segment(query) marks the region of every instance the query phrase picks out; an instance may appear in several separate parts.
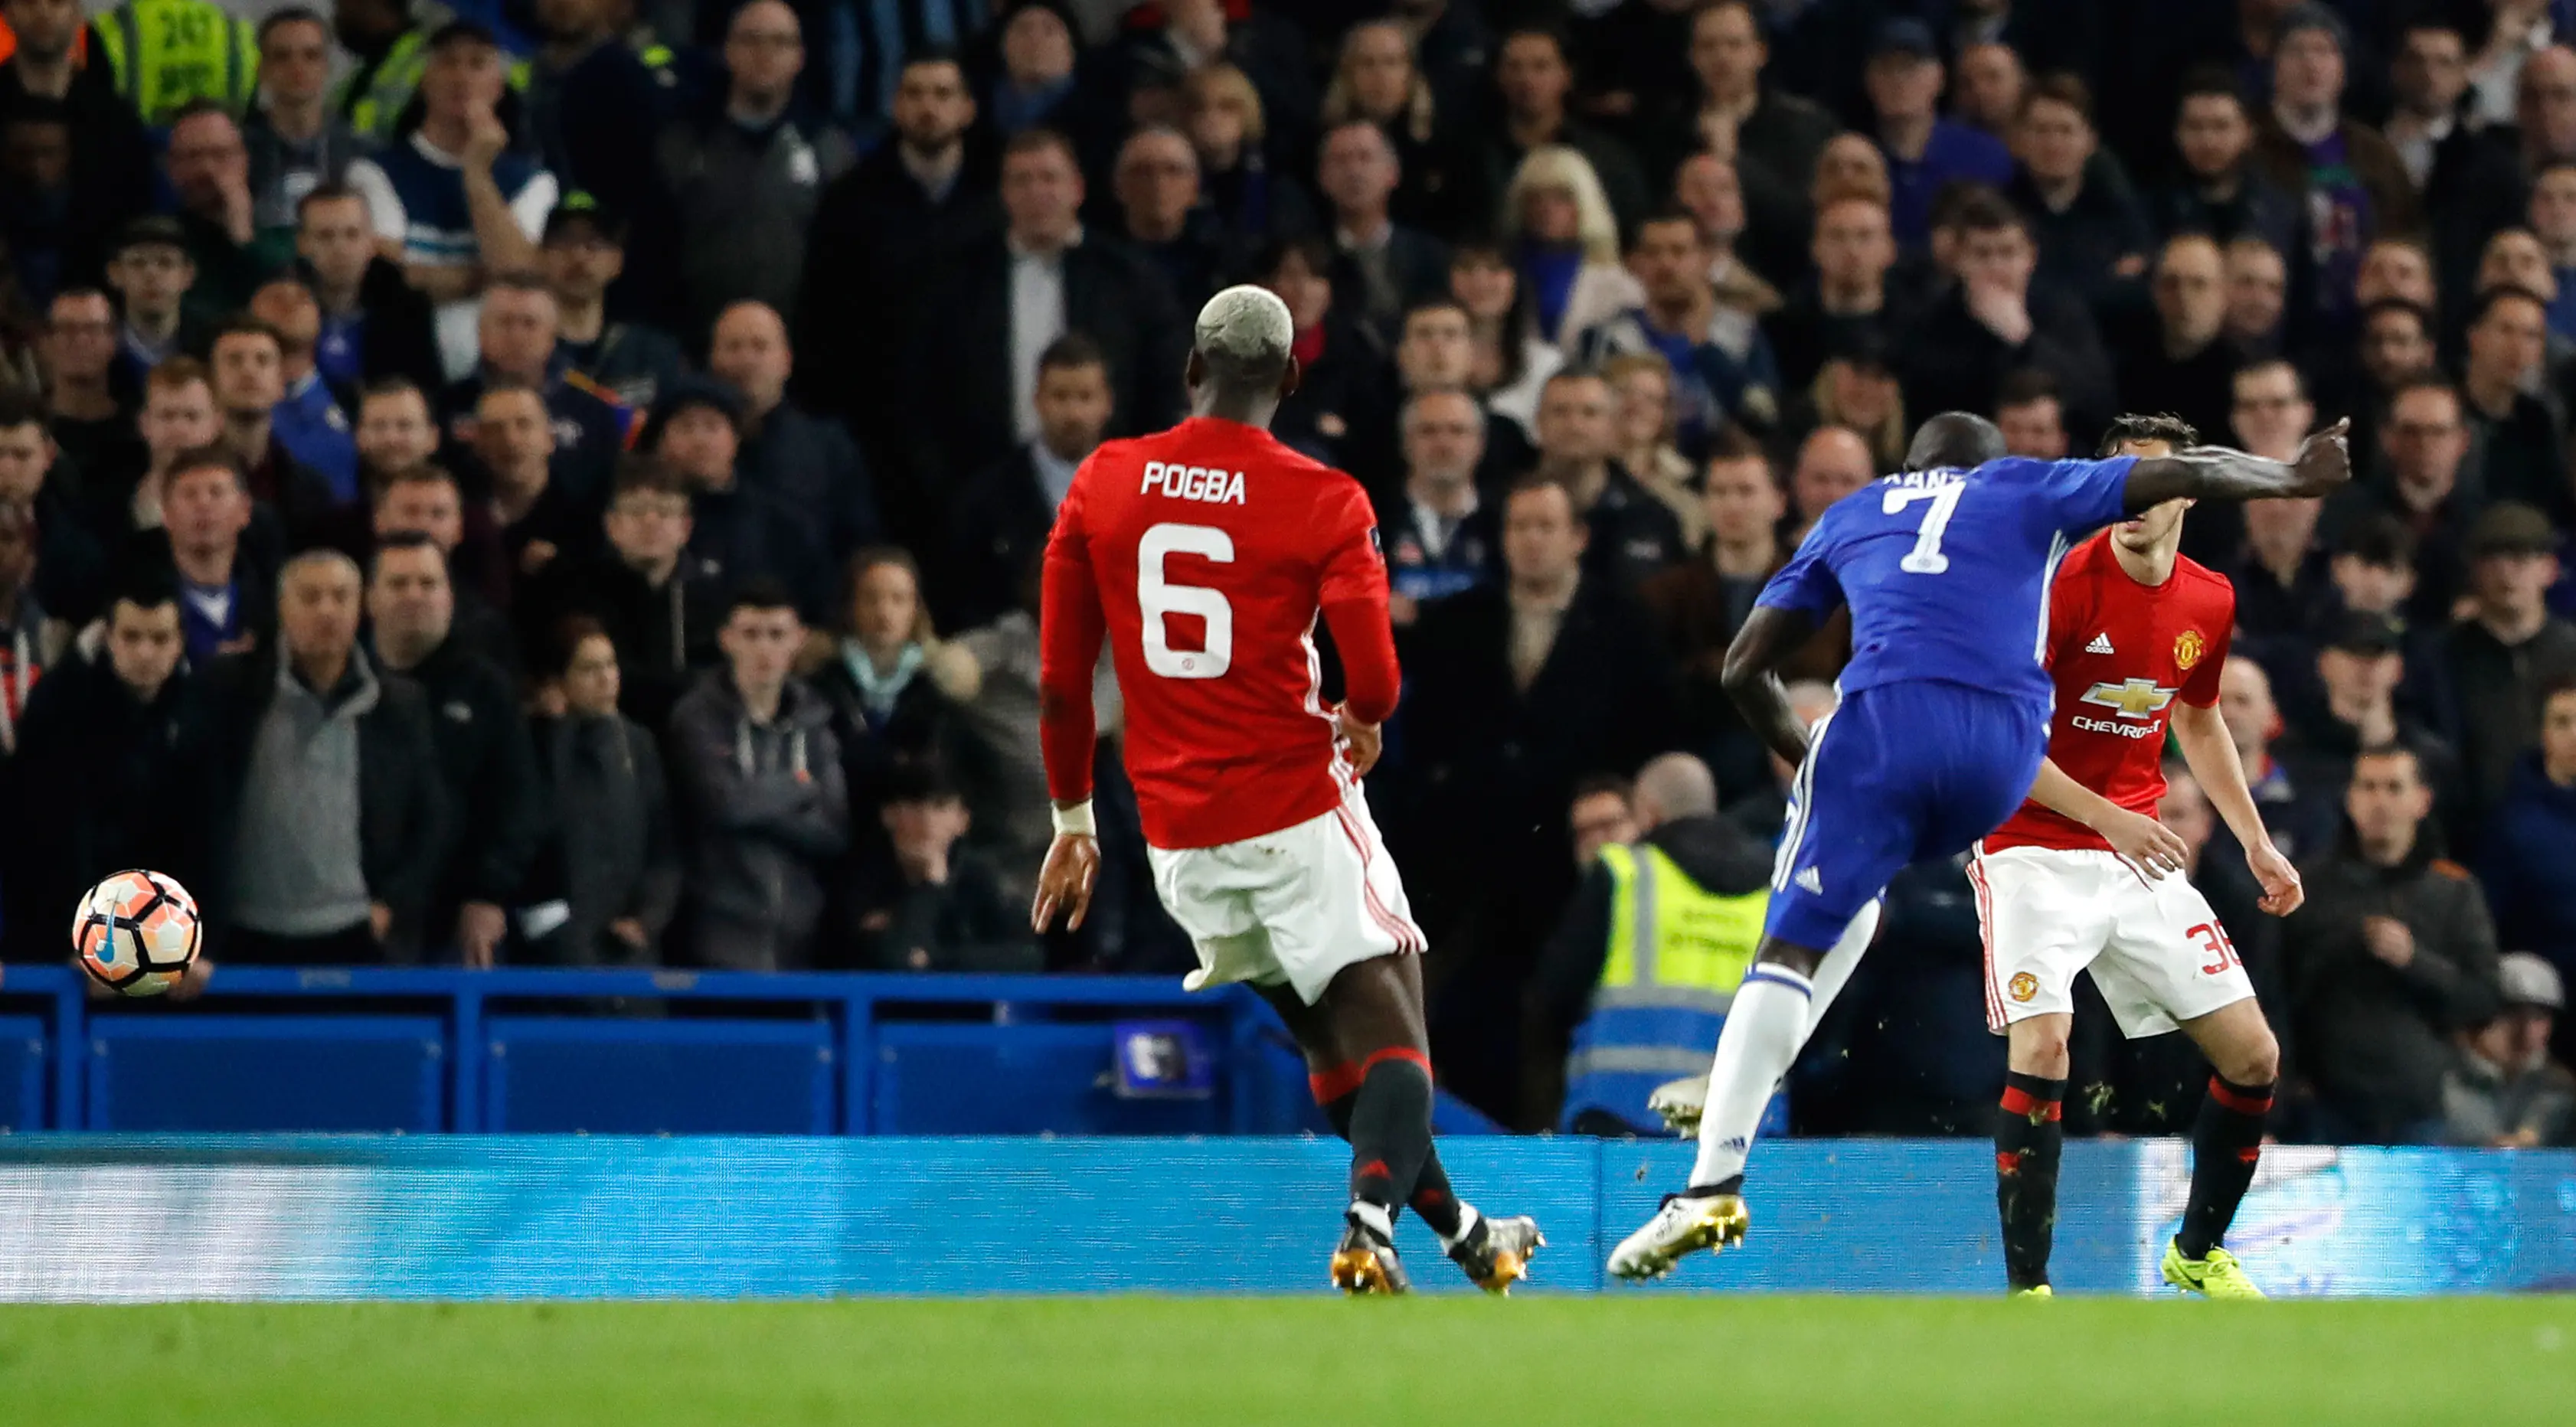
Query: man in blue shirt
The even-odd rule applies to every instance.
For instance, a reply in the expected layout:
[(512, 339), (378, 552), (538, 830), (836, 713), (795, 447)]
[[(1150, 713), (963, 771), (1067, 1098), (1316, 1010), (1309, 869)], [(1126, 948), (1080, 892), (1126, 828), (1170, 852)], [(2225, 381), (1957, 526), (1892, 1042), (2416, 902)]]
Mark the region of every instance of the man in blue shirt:
[(251, 298), (250, 314), (275, 329), (280, 344), (283, 394), (271, 411), (272, 432), (291, 458), (326, 480), (336, 503), (345, 505), (358, 499), (357, 470), (358, 454), (350, 422), (316, 366), (315, 350), (322, 324), (319, 306), (310, 290), (298, 279), (283, 277), (266, 282)]
[(1876, 137), (1887, 162), (1892, 187), (1891, 220), (1899, 245), (1918, 252), (1927, 246), (1930, 232), (1929, 213), (1933, 198), (1952, 181), (1970, 181), (2000, 188), (2013, 177), (2013, 161), (2003, 142), (1982, 131), (1938, 117), (1938, 103), (1944, 86), (1944, 73), (1930, 29), (1919, 19), (1893, 18), (1877, 26), (1863, 79), (1876, 119)]
[[(1778, 754), (1798, 764), (1761, 947), (1729, 1012), (1717, 1052), (1691, 1185), (1614, 1251), (1608, 1268), (1624, 1278), (1661, 1277), (1686, 1252), (1741, 1242), (1748, 1221), (1741, 1193), (1746, 1155), (1763, 1109), (1819, 1015), (1850, 974), (1877, 928), (1877, 897), (1904, 864), (1958, 854), (2010, 816), (2030, 790), (2045, 753), (2054, 690), (2040, 660), (2048, 629), (2047, 596), (2060, 559), (2078, 538), (2169, 501), (2322, 495), (2349, 480), (2343, 422), (2308, 440), (2293, 465), (2210, 447), (2164, 457), (2050, 462), (2005, 457), (2001, 433), (1983, 418), (1952, 411), (1933, 418), (1917, 433), (1902, 471), (1833, 505), (1764, 591), (1727, 653), (1724, 683), (1751, 725)], [(1840, 606), (1851, 610), (1853, 659), (1839, 679), (1844, 703), (1809, 732), (1793, 714), (1775, 670)], [(2125, 850), (2154, 870), (2181, 864), (2179, 855), (2162, 841)]]

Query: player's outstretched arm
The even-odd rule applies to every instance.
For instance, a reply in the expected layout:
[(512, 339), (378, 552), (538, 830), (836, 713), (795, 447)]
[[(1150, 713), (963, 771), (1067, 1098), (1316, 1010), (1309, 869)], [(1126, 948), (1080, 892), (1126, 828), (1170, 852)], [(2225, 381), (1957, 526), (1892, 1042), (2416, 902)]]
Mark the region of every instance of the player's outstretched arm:
[(2125, 509), (2133, 515), (2179, 497), (2237, 502), (2269, 498), (2323, 496), (2344, 485), (2351, 476), (2346, 441), (2349, 423), (2346, 419), (2307, 438), (2295, 462), (2283, 463), (2225, 447), (2195, 447), (2167, 456), (2138, 459), (2126, 480), (2123, 494)]
[(2183, 869), (2189, 852), (2182, 838), (2151, 817), (2124, 809), (2074, 779), (2045, 757), (2029, 795), (2031, 800), (2100, 834), (2118, 855), (2130, 861), (2152, 879)]
[(1775, 752), (1792, 765), (1803, 763), (1808, 747), (1808, 731), (1790, 706), (1785, 687), (1775, 671), (1815, 634), (1815, 620), (1803, 611), (1768, 605), (1756, 605), (1726, 651), (1721, 683), (1751, 728)]

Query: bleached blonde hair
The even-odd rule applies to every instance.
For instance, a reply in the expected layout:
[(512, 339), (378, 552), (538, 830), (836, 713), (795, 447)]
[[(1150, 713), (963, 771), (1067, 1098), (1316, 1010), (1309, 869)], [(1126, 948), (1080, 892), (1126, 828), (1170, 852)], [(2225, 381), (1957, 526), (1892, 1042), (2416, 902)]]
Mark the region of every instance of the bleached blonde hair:
[(1208, 362), (1231, 373), (1267, 372), (1285, 363), (1294, 340), (1294, 321), (1286, 304), (1277, 294), (1264, 287), (1245, 284), (1224, 289), (1208, 300), (1199, 312), (1194, 329), (1194, 346)]
[(1530, 151), (1512, 176), (1502, 202), (1497, 225), (1507, 247), (1516, 247), (1523, 235), (1526, 201), (1531, 193), (1552, 188), (1570, 193), (1578, 211), (1577, 235), (1587, 262), (1617, 266), (1622, 259), (1617, 222), (1594, 168), (1580, 152), (1565, 145), (1542, 145)]

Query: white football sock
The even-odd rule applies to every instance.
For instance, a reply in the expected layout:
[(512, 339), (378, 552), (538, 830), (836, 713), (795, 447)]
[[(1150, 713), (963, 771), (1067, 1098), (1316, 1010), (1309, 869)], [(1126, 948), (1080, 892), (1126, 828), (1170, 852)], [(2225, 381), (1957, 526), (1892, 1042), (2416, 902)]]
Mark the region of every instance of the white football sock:
[(1381, 1240), (1392, 1241), (1392, 1219), (1387, 1209), (1366, 1201), (1354, 1200), (1347, 1211), (1348, 1217), (1373, 1231)]
[(1473, 1205), (1461, 1202), (1457, 1234), (1439, 1237), (1444, 1249), (1451, 1249), (1470, 1238), (1480, 1217)]
[(1708, 1097), (1701, 1120), (1699, 1150), (1690, 1185), (1713, 1185), (1742, 1172), (1756, 1129), (1775, 1088), (1791, 1066), (1806, 1035), (1813, 989), (1809, 979), (1781, 965), (1762, 963), (1749, 972), (1732, 1000), (1715, 1054)]
[(1884, 903), (1874, 899), (1858, 913), (1818, 966), (1813, 978), (1813, 997), (1808, 1014), (1807, 1036), (1811, 1036), (1871, 945), (1881, 920)]

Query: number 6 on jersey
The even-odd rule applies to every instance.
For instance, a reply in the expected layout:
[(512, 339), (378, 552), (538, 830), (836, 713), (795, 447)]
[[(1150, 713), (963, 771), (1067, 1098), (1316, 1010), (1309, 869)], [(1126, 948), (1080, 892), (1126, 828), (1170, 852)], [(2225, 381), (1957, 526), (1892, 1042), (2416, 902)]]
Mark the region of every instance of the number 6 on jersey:
[[(1195, 555), (1215, 563), (1232, 563), (1235, 557), (1233, 539), (1226, 531), (1206, 526), (1167, 522), (1148, 527), (1138, 544), (1138, 601), (1142, 622), (1142, 650), (1147, 669), (1157, 676), (1178, 679), (1212, 679), (1224, 676), (1232, 664), (1233, 611), (1223, 592), (1210, 588), (1168, 582), (1165, 576), (1165, 558), (1174, 553)], [(1173, 614), (1196, 616), (1205, 622), (1204, 648), (1199, 652), (1172, 649), (1165, 619)]]

